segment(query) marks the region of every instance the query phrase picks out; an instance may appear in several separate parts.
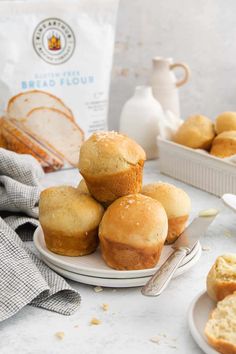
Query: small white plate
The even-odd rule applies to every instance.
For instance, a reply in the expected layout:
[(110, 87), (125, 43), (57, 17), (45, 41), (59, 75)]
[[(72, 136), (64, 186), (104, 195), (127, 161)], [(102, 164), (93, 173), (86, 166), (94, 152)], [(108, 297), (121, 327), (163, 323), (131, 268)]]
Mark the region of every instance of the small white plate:
[(193, 301), (190, 306), (188, 313), (188, 320), (190, 331), (194, 339), (201, 349), (207, 354), (218, 354), (218, 352), (211, 347), (208, 343), (205, 337), (204, 332), (205, 326), (212, 310), (216, 307), (216, 303), (211, 299), (205, 291), (199, 294)]
[(234, 211), (236, 212), (236, 195), (234, 194), (225, 194), (220, 198), (223, 200), (224, 204), (230, 208)]
[[(55, 265), (51, 263), (46, 259), (42, 256), (43, 261), (51, 268), (58, 273), (64, 277), (78, 282), (90, 285), (108, 287), (123, 288), (143, 286), (151, 278), (149, 277), (127, 278), (128, 279), (120, 278), (122, 279), (116, 278), (104, 278), (84, 275), (68, 271)], [(201, 255), (201, 248), (200, 243), (197, 247), (197, 252), (191, 260), (178, 268), (174, 274), (174, 278), (188, 271), (191, 267), (197, 263)]]
[[(89, 255), (80, 257), (71, 257), (58, 255), (48, 250), (45, 243), (43, 232), (42, 228), (40, 226), (35, 230), (34, 237), (34, 243), (37, 249), (44, 259), (58, 267), (71, 272), (77, 273), (81, 275), (105, 278), (126, 278), (134, 278), (151, 276), (165, 261), (173, 251), (172, 246), (164, 246), (160, 259), (157, 265), (153, 268), (140, 270), (122, 271), (115, 270), (107, 266), (103, 260), (100, 252), (99, 248), (93, 253)], [(200, 247), (200, 243), (198, 242), (190, 254), (186, 256), (182, 263), (182, 265), (189, 262), (194, 256), (198, 250), (198, 247)]]

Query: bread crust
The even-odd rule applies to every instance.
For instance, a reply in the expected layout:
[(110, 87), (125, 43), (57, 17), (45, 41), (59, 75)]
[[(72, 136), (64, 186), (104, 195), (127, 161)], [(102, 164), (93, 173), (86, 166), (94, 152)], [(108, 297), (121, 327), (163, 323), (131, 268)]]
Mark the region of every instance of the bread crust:
[(186, 226), (187, 221), (189, 216), (188, 215), (184, 215), (179, 217), (173, 218), (168, 219), (168, 233), (167, 238), (165, 242), (167, 244), (171, 244), (175, 242), (184, 230)]
[(216, 339), (207, 332), (205, 330), (205, 334), (207, 338), (209, 344), (216, 349), (219, 353), (224, 354), (236, 354), (236, 346), (222, 339)]
[(146, 195), (160, 202), (163, 206), (167, 214), (168, 220), (168, 233), (167, 238), (165, 244), (171, 244), (176, 241), (176, 240), (184, 230), (188, 219), (191, 208), (191, 201), (187, 193), (183, 190), (169, 183), (158, 182), (150, 184), (144, 186), (142, 190), (142, 194)]
[(140, 192), (142, 187), (143, 169), (144, 161), (139, 161), (138, 165), (131, 165), (129, 169), (122, 172), (116, 173), (109, 175), (100, 175), (96, 176), (94, 175), (90, 175), (80, 172), (84, 178), (89, 191), (94, 198), (100, 202), (105, 203), (103, 204), (108, 205), (118, 198), (126, 195)]
[(63, 161), (49, 152), (45, 151), (44, 147), (42, 146), (36, 141), (29, 136), (28, 136), (26, 132), (22, 132), (20, 128), (15, 125), (11, 120), (7, 119), (3, 119), (2, 129), (2, 133), (4, 138), (6, 142), (6, 147), (10, 150), (14, 151), (21, 154), (29, 154), (35, 157), (40, 163), (45, 171), (46, 172), (51, 172), (59, 169), (63, 167)]
[(146, 159), (146, 155), (142, 147), (133, 140), (126, 136), (113, 131), (109, 131), (105, 132), (97, 132), (91, 135), (82, 145), (80, 150), (79, 169), (83, 174), (101, 176), (112, 175), (129, 170), (130, 166), (134, 166)]
[(213, 141), (212, 146), (210, 153), (211, 154), (215, 156), (223, 158), (231, 156), (235, 154), (236, 154), (236, 131), (226, 131), (216, 136), (218, 137), (216, 137)]
[(103, 258), (110, 267), (121, 270), (153, 268), (158, 261), (167, 235), (168, 223), (166, 212), (161, 204), (152, 198), (138, 194), (132, 194), (118, 199), (112, 204), (108, 208), (105, 212), (99, 227), (99, 236), (101, 249)]
[(90, 195), (88, 188), (84, 179), (81, 179), (81, 180), (78, 185), (77, 188), (77, 189), (80, 193)]
[(219, 301), (224, 299), (227, 296), (231, 294), (235, 291), (236, 291), (236, 274), (235, 276), (235, 280), (226, 280), (222, 277), (220, 277), (217, 271), (217, 262), (218, 262), (220, 258), (225, 257), (223, 256), (219, 256), (216, 261), (211, 268), (207, 276), (207, 292), (210, 297), (215, 301)]
[[(219, 325), (220, 321), (226, 321), (225, 324), (229, 327), (231, 322), (231, 327), (236, 324), (232, 322), (232, 318), (230, 319), (229, 313), (231, 313), (229, 306), (231, 305), (230, 301), (233, 299), (235, 302), (236, 293), (232, 293), (234, 294), (229, 295), (223, 300), (218, 303), (216, 308), (212, 311), (208, 320), (205, 327), (204, 333), (206, 337), (209, 344), (213, 347), (219, 352), (223, 354), (236, 354), (236, 345), (228, 340), (224, 339), (222, 334), (225, 332), (223, 324)], [(214, 321), (216, 325), (218, 321), (218, 339), (214, 334), (212, 328), (214, 325)], [(220, 316), (219, 309), (220, 309), (219, 304), (222, 309), (223, 302), (226, 307)], [(232, 315), (236, 312), (232, 311)], [(213, 325), (211, 324), (213, 320)]]
[(107, 265), (112, 268), (119, 270), (135, 270), (153, 268), (157, 263), (160, 257), (163, 246), (163, 242), (160, 241), (155, 247), (147, 247), (141, 248), (135, 247), (115, 241), (109, 240), (101, 235), (100, 238), (100, 246), (103, 258)]
[(204, 116), (200, 115), (193, 115), (188, 118), (181, 126), (178, 130), (173, 139), (176, 143), (187, 146), (191, 148), (198, 149), (204, 149), (208, 150), (211, 146), (211, 144), (215, 136), (214, 125), (210, 119)]
[(68, 186), (49, 187), (43, 191), (40, 196), (39, 207), (39, 220), (43, 230), (46, 244), (49, 250), (55, 253), (68, 256), (82, 256), (94, 252), (98, 244), (98, 227), (103, 215), (104, 208), (89, 195), (82, 194), (75, 188)]
[[(14, 103), (14, 101), (19, 97), (28, 94), (33, 94), (38, 93), (47, 95), (51, 97), (57, 101), (65, 107), (65, 108), (68, 112), (69, 113), (68, 116), (70, 120), (75, 121), (72, 111), (67, 107), (61, 99), (48, 92), (41, 90), (32, 90), (28, 91), (22, 92), (14, 96), (10, 99), (8, 103), (7, 110), (7, 111), (9, 115), (10, 108)], [(16, 117), (11, 117), (14, 118)], [(26, 117), (21, 117), (24, 118)]]
[[(32, 130), (25, 126), (24, 122), (22, 122), (24, 128), (28, 133), (29, 134), (51, 150), (54, 151), (66, 161), (70, 163), (73, 166), (77, 167), (77, 164), (72, 163), (72, 161), (62, 154), (60, 150), (57, 149), (50, 143), (51, 142), (44, 139), (37, 134), (37, 132), (32, 131)], [(75, 128), (79, 130), (81, 134), (81, 139), (83, 142), (84, 138), (84, 133), (83, 131), (76, 122), (72, 121), (71, 121), (70, 117), (63, 112), (59, 110), (54, 108), (42, 107), (38, 107), (33, 109), (27, 114), (26, 120), (29, 116), (35, 112), (42, 110), (47, 110), (55, 112), (62, 115), (72, 122)]]
[(73, 257), (86, 255), (94, 252), (98, 245), (98, 228), (88, 231), (85, 233), (81, 233), (79, 232), (70, 237), (62, 231), (61, 232), (55, 231), (45, 226), (42, 226), (44, 234), (45, 242), (47, 247), (51, 252), (62, 255), (69, 256)]
[(5, 148), (7, 148), (7, 144), (6, 140), (3, 135), (2, 133), (3, 121), (4, 123), (3, 119), (5, 118), (1, 117), (0, 118), (0, 147)]
[(223, 112), (217, 117), (215, 121), (215, 125), (216, 133), (219, 134), (225, 131), (236, 130), (236, 112)]

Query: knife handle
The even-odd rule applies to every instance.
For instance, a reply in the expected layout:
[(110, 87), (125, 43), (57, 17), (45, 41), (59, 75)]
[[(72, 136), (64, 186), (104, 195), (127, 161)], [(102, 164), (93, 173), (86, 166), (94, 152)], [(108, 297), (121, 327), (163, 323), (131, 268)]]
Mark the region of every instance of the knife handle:
[(142, 294), (146, 296), (159, 296), (167, 286), (173, 275), (176, 270), (181, 262), (185, 257), (188, 254), (189, 250), (188, 248), (178, 248), (171, 254), (163, 265), (158, 269), (141, 290)]

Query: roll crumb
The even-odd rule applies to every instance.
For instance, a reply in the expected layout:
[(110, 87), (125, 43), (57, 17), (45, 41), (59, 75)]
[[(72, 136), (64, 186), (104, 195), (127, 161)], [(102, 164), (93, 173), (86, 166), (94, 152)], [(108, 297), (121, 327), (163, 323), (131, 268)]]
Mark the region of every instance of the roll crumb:
[(94, 317), (94, 318), (91, 319), (90, 324), (91, 325), (97, 325), (101, 324), (101, 320), (98, 319)]
[(65, 336), (65, 333), (62, 331), (58, 331), (60, 332), (56, 332), (55, 335), (58, 339), (63, 340)]
[(108, 311), (109, 309), (109, 305), (105, 303), (103, 305), (102, 303), (102, 308), (104, 311)]
[(94, 290), (97, 294), (98, 293), (103, 291), (103, 288), (100, 286), (96, 286), (95, 288), (94, 286)]

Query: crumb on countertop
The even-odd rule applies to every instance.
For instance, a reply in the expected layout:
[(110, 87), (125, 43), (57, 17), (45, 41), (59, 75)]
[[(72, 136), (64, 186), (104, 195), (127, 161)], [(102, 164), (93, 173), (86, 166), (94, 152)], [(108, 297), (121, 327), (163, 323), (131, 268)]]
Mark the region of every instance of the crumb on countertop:
[(101, 324), (101, 320), (97, 319), (98, 318), (93, 317), (90, 322), (90, 325), (97, 325)]
[(165, 338), (168, 336), (164, 333), (163, 333), (159, 335), (163, 337)]
[(109, 304), (105, 303), (103, 305), (102, 303), (102, 308), (104, 311), (108, 311), (109, 309)]
[(56, 332), (55, 335), (58, 339), (63, 340), (65, 336), (65, 333), (62, 331), (58, 331), (60, 332)]
[(155, 336), (151, 338), (150, 337), (150, 341), (154, 343), (159, 344), (161, 339), (160, 336)]
[(206, 246), (202, 246), (202, 250), (205, 251), (210, 251), (210, 247)]
[(96, 286), (95, 288), (94, 286), (94, 290), (97, 294), (98, 293), (103, 291), (103, 288), (100, 286)]

